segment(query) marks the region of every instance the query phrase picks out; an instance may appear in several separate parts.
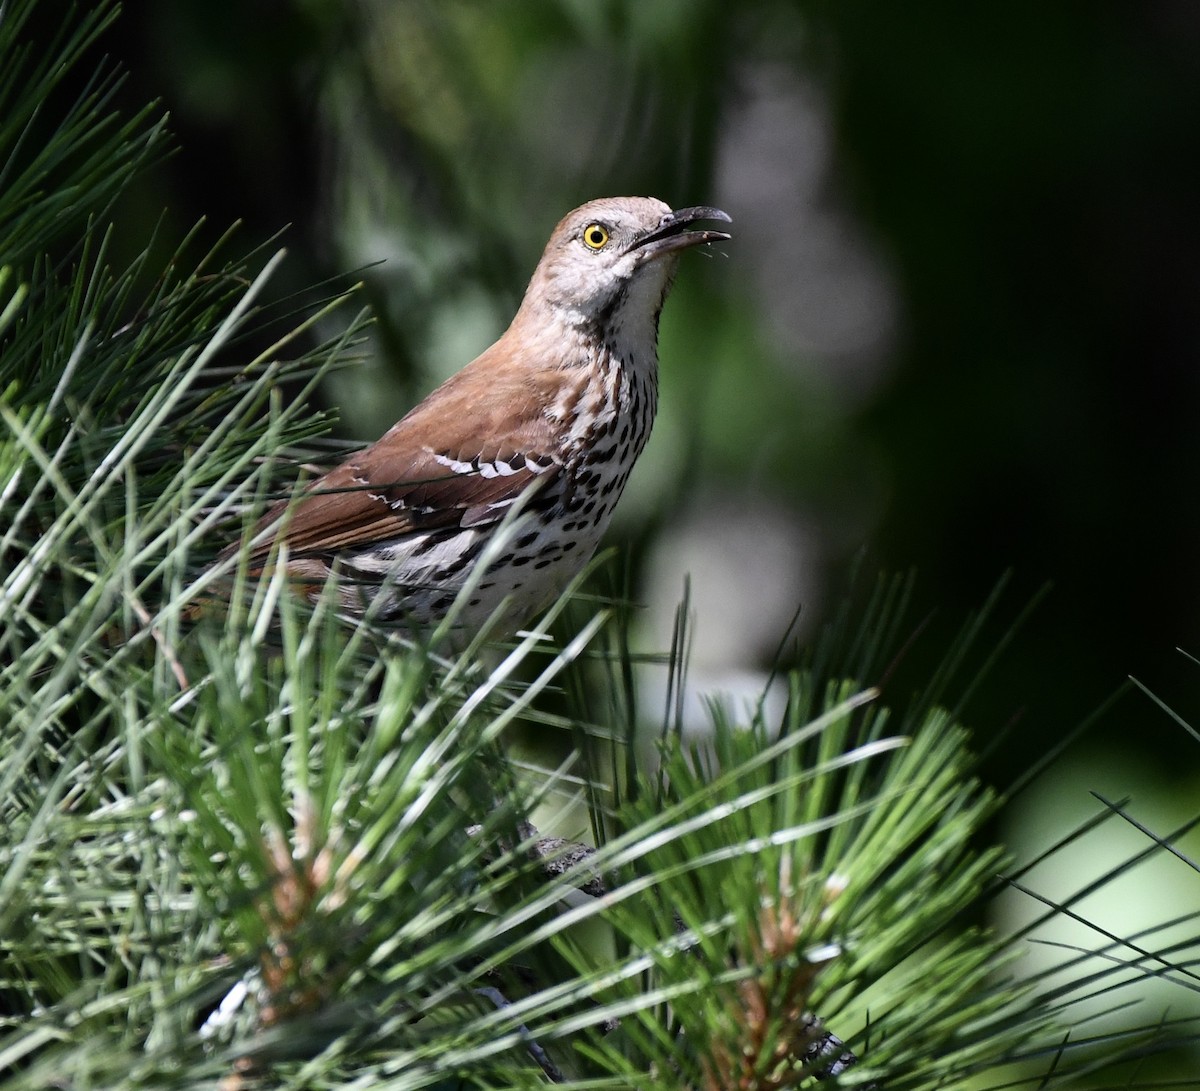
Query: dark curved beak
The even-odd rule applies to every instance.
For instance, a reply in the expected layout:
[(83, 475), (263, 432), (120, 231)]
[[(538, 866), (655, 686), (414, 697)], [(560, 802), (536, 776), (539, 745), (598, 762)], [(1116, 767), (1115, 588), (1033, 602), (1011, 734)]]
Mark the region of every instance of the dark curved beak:
[(731, 239), (731, 235), (723, 231), (707, 229), (692, 231), (686, 229), (692, 224), (704, 221), (732, 222), (731, 217), (722, 210), (705, 206), (694, 206), (673, 211), (664, 217), (657, 228), (631, 244), (627, 252), (640, 251), (646, 261), (685, 248)]

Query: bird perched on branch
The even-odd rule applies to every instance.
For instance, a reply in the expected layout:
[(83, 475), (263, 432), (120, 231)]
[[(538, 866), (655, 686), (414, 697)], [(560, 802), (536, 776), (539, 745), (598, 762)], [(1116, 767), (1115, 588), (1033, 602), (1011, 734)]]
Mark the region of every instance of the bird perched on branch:
[(724, 231), (691, 229), (698, 221), (730, 221), (728, 214), (708, 206), (673, 210), (658, 199), (626, 197), (594, 200), (569, 213), (554, 230), (512, 323), (498, 341), (434, 391), (379, 439), (265, 514), (247, 548), (252, 572), (270, 566), (277, 537), (287, 544), (283, 559), (289, 578), (315, 598), (335, 572), (341, 609), (381, 621), (427, 626), (445, 617), (511, 506), (521, 498), (521, 519), (459, 607), (456, 623), (477, 628), (504, 604), (498, 627), (513, 629), (552, 601), (593, 554), (649, 434), (657, 407), (657, 328), (681, 250), (731, 238)]

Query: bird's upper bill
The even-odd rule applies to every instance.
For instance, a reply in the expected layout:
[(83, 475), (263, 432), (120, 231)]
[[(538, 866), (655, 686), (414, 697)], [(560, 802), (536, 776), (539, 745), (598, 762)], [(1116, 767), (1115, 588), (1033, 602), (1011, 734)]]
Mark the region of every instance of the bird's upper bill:
[(723, 231), (706, 229), (693, 231), (687, 230), (690, 225), (699, 221), (713, 220), (731, 223), (731, 217), (720, 209), (704, 206), (697, 206), (675, 210), (664, 216), (658, 227), (637, 239), (627, 248), (626, 253), (637, 252), (642, 260), (646, 261), (686, 248), (731, 239), (730, 234)]

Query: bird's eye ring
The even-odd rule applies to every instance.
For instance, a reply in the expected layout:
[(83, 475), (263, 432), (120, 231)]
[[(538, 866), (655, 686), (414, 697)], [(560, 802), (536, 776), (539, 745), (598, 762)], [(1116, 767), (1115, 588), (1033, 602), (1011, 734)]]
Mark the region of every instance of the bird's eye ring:
[(583, 242), (590, 249), (594, 251), (600, 250), (608, 243), (610, 236), (609, 230), (601, 223), (590, 223), (584, 229), (582, 235)]

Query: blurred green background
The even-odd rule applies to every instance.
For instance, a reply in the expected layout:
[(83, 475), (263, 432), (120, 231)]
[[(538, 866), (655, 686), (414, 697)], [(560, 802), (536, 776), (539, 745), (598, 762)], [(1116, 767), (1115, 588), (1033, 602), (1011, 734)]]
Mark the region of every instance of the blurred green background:
[[(1132, 674), (1198, 724), (1200, 667), (1176, 649), (1200, 655), (1200, 215), (1200, 7), (1190, 0), (982, 4), (677, 0), (241, 0), (131, 2), (104, 44), (129, 70), (126, 106), (161, 98), (181, 147), (121, 213), (133, 251), (165, 210), (172, 237), (206, 215), (213, 236), (237, 218), (249, 243), (286, 230), (293, 287), (361, 268), (379, 319), (368, 360), (329, 385), (345, 435), (369, 440), (503, 330), (554, 222), (582, 200), (627, 191), (726, 208), (736, 236), (718, 255), (688, 255), (662, 324), (662, 414), (613, 532), (633, 557), (645, 645), (663, 648), (685, 571), (691, 573), (697, 610), (696, 671), (719, 681), (764, 667), (797, 605), (807, 634), (845, 593), (849, 567), (918, 571), (914, 678), (1011, 568), (1001, 619), (1014, 617), (1047, 581), (1054, 587), (975, 698), (971, 719), (983, 738), (1009, 727), (986, 770), (1001, 785), (1016, 777)], [(1167, 816), (1196, 797), (1197, 745), (1136, 692), (1106, 714), (1047, 790), (1051, 796), (1138, 790)], [(47, 2), (40, 12), (49, 32), (62, 13)]]
[[(284, 228), (296, 287), (361, 266), (380, 317), (371, 358), (327, 391), (349, 437), (372, 439), (442, 377), (462, 365), (504, 328), (554, 222), (583, 199), (620, 192), (653, 193), (673, 204), (716, 203), (735, 217), (735, 239), (711, 260), (689, 255), (663, 322), (663, 415), (619, 515), (616, 539), (632, 543), (653, 642), (689, 568), (695, 576), (700, 663), (760, 667), (798, 604), (808, 632), (845, 591), (847, 562), (866, 548), (865, 569), (918, 570), (918, 611), (930, 611), (929, 654), (1010, 568), (1009, 617), (1048, 580), (1055, 589), (1022, 632), (981, 701), (988, 729), (1018, 717), (1016, 744), (995, 755), (999, 779), (1011, 775), (1133, 673), (1195, 720), (1198, 669), (1174, 649), (1200, 654), (1200, 430), (1200, 109), (1200, 8), (1186, 1), (979, 5), (927, 0), (921, 4), (559, 0), (249, 0), (131, 3), (103, 44), (128, 67), (127, 105), (161, 99), (181, 148), (122, 214), (133, 248), (167, 208), (169, 235), (206, 216), (213, 235), (238, 218), (250, 243)], [(1195, 751), (1138, 698), (1099, 725), (1115, 745), (1130, 741), (1168, 777)]]

